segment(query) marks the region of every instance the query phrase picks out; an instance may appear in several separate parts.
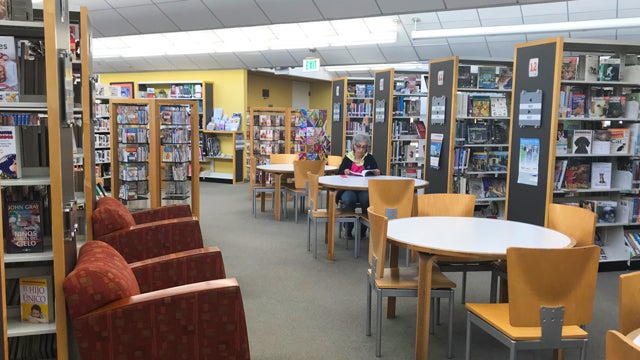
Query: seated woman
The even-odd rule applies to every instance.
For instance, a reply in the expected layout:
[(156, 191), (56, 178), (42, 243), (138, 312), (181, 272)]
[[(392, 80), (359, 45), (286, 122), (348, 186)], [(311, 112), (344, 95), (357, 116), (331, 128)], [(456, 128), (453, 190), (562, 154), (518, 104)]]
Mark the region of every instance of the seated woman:
[[(356, 134), (353, 139), (353, 151), (348, 152), (343, 159), (341, 164), (338, 170), (338, 174), (350, 175), (353, 173), (363, 173), (364, 170), (371, 170), (373, 175), (380, 175), (377, 162), (373, 156), (367, 152), (370, 145), (370, 140), (368, 135), (364, 134)], [(343, 190), (338, 192), (336, 198), (342, 201), (342, 206), (346, 208), (355, 209), (356, 203), (360, 203), (363, 212), (366, 213), (369, 203), (369, 196), (367, 191), (361, 191)], [(353, 223), (347, 223), (347, 237), (350, 237), (353, 229)], [(366, 234), (366, 227), (362, 227), (361, 232), (361, 238)]]

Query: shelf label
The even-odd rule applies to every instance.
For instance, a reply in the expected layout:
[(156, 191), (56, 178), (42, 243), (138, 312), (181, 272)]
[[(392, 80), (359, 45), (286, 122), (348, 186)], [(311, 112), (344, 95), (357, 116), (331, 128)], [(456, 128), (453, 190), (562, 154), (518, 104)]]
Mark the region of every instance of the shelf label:
[(320, 59), (318, 58), (306, 58), (308, 59), (303, 59), (303, 71), (308, 72), (316, 72), (320, 70)]

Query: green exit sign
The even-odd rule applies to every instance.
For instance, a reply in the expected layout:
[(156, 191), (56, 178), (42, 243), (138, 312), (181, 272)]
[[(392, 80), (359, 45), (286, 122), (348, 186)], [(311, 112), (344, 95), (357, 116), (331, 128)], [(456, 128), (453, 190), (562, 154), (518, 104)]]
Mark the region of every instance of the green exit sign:
[(320, 59), (318, 58), (309, 58), (303, 60), (303, 71), (311, 72), (312, 71), (319, 71), (320, 67)]

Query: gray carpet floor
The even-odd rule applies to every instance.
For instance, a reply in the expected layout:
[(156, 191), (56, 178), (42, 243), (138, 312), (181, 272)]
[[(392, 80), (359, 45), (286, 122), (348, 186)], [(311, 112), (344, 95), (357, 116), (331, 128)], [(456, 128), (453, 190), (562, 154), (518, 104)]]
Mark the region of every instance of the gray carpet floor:
[[(207, 245), (219, 247), (222, 251), (228, 277), (237, 277), (243, 296), (252, 360), (314, 359), (375, 359), (375, 346), (374, 337), (365, 336), (367, 243), (363, 243), (360, 259), (353, 258), (353, 240), (346, 249), (346, 239), (337, 239), (335, 261), (326, 260), (326, 246), (323, 240), (319, 240), (319, 258), (314, 260), (306, 245), (306, 215), (300, 215), (297, 225), (293, 220), (293, 211), (290, 206), (288, 218), (275, 222), (271, 209), (252, 217), (248, 184), (235, 185), (211, 183), (201, 183), (201, 221)], [(618, 310), (618, 272), (600, 272), (599, 276), (592, 323), (587, 327), (590, 337), (587, 358), (591, 360), (604, 359), (606, 330), (617, 328)], [(396, 319), (383, 319), (382, 342), (382, 359), (414, 359), (416, 298), (398, 298)], [(472, 331), (472, 359), (508, 359), (508, 349), (475, 327)], [(458, 285), (454, 307), (454, 359), (463, 359), (465, 351), (465, 309), (460, 300), (461, 275), (457, 273), (447, 273)], [(488, 302), (490, 275), (487, 271), (468, 274), (467, 302)], [(446, 359), (447, 331), (446, 314), (448, 303), (442, 300), (442, 324), (436, 327), (429, 344), (429, 359)], [(550, 351), (520, 351), (517, 359), (551, 359)], [(566, 359), (578, 359), (578, 351), (567, 351)], [(318, 231), (319, 239), (324, 239), (324, 229)]]

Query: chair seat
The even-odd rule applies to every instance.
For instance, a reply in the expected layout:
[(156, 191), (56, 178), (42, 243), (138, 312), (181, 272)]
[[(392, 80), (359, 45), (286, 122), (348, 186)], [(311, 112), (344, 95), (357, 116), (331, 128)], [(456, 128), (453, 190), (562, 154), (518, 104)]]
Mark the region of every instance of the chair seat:
[[(338, 208), (337, 207), (335, 216), (338, 217), (355, 217), (358, 215), (350, 209), (346, 209)], [(319, 209), (314, 211), (310, 211), (311, 216), (315, 218), (328, 218), (328, 213), (327, 209)]]
[[(396, 288), (409, 289), (413, 288), (417, 289), (418, 285), (418, 271), (417, 267), (400, 267), (396, 268), (385, 268), (383, 278), (376, 278), (376, 286), (381, 289), (390, 288)], [(432, 289), (448, 288), (447, 289), (455, 288), (456, 284), (434, 267), (432, 271)], [(368, 275), (371, 276), (371, 269), (368, 270)]]
[[(489, 304), (467, 303), (466, 307), (468, 311), (474, 314), (490, 325), (497, 329), (511, 339), (516, 341), (541, 340), (541, 327), (515, 327), (510, 324), (509, 315), (509, 304), (505, 303), (497, 304)], [(588, 338), (588, 333), (579, 326), (573, 325), (571, 326), (563, 326), (562, 333), (562, 337), (566, 339), (584, 339)]]

